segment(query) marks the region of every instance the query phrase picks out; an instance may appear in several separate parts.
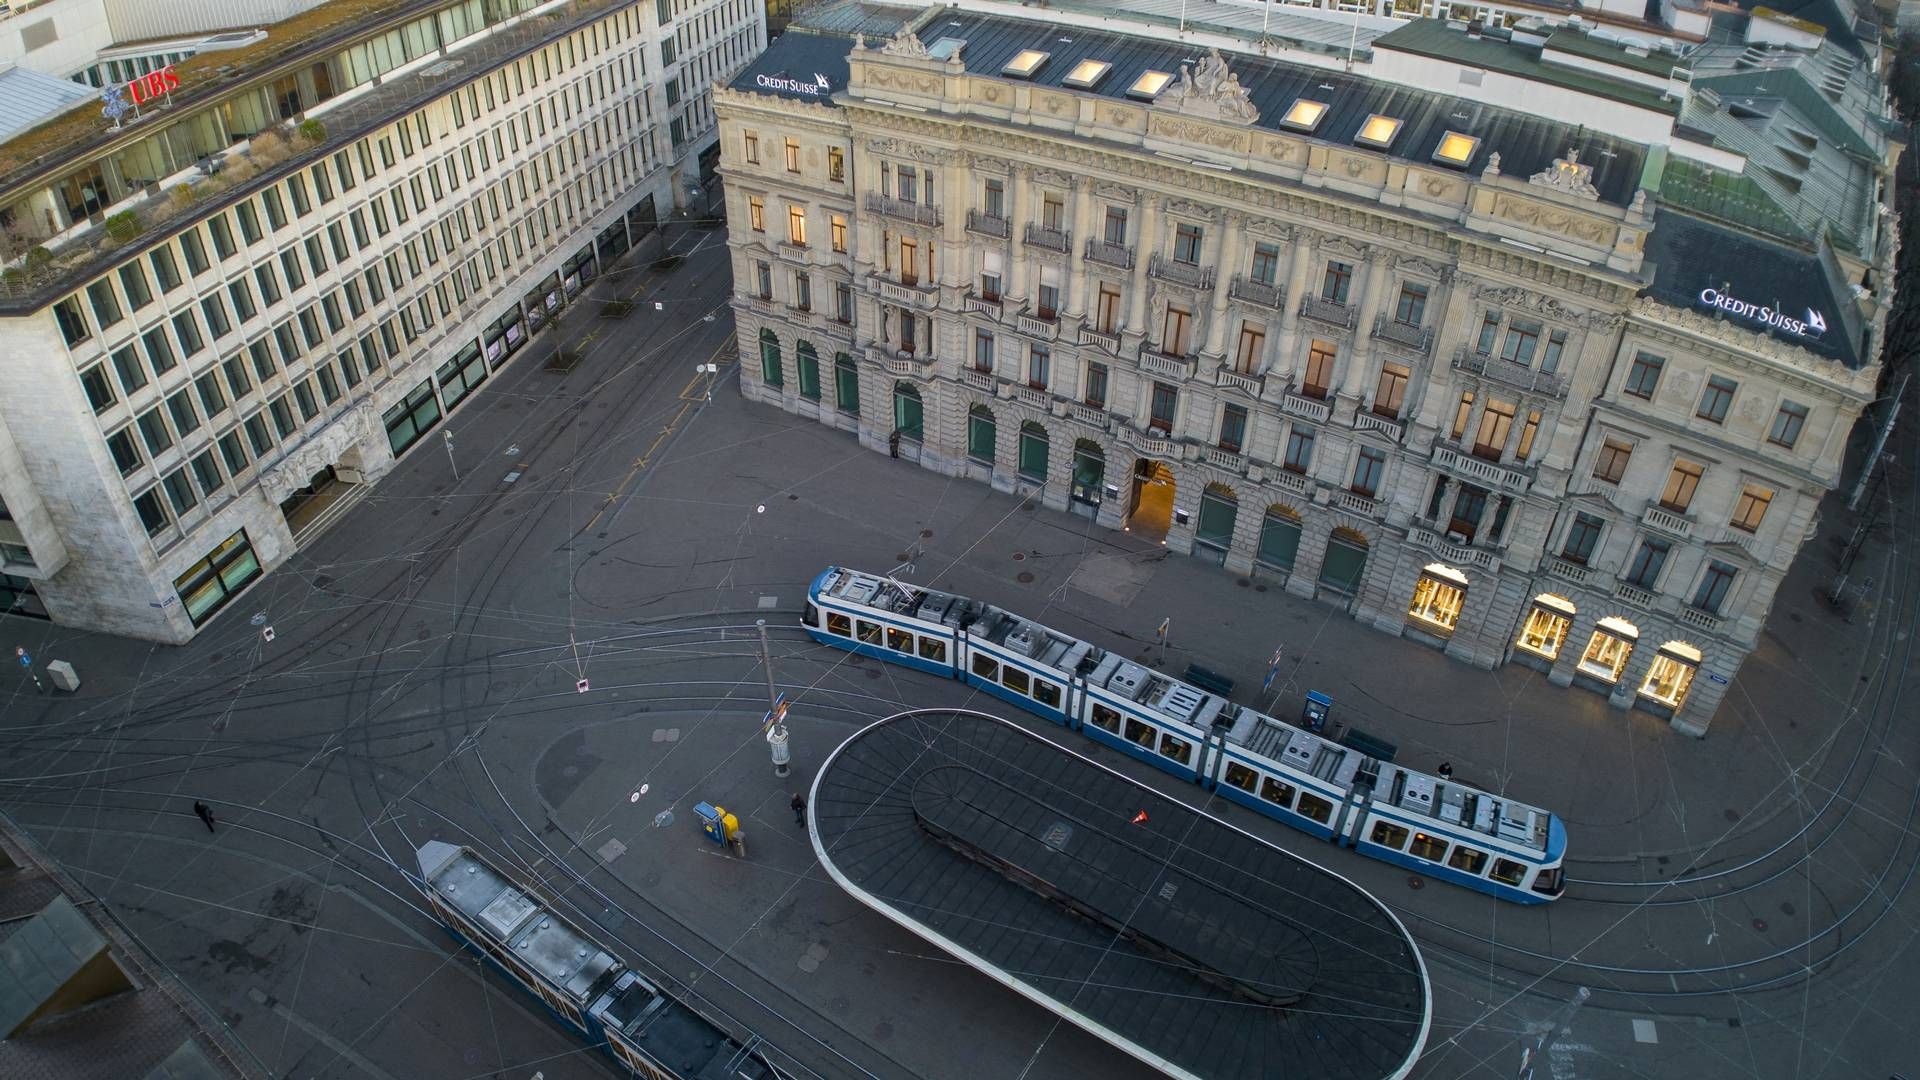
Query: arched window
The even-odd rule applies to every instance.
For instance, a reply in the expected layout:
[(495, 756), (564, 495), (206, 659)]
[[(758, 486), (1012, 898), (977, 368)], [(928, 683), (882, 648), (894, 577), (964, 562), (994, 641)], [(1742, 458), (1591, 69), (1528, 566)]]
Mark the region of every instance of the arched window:
[(1196, 544), (1223, 554), (1230, 546), (1237, 515), (1237, 495), (1231, 487), (1218, 482), (1207, 485), (1201, 496), (1195, 539)]
[(840, 412), (853, 416), (859, 415), (859, 390), (857, 369), (851, 356), (847, 352), (836, 353), (834, 366), (836, 382), (836, 407)]
[(1578, 665), (1578, 671), (1610, 684), (1617, 683), (1637, 642), (1638, 630), (1634, 624), (1616, 616), (1600, 618)]
[(1686, 642), (1675, 640), (1661, 645), (1638, 692), (1642, 696), (1677, 710), (1683, 705), (1703, 658), (1700, 651)]
[(968, 456), (979, 462), (990, 464), (995, 460), (997, 439), (997, 423), (993, 413), (986, 405), (976, 404), (969, 409), (968, 426)]
[(1018, 470), (1024, 477), (1042, 481), (1046, 479), (1050, 449), (1050, 440), (1046, 429), (1035, 421), (1023, 422), (1020, 432), (1018, 454)]
[(1296, 510), (1286, 504), (1276, 503), (1270, 505), (1264, 514), (1256, 560), (1262, 566), (1284, 573), (1292, 570), (1296, 559), (1301, 533), (1301, 518)]
[(762, 329), (759, 335), (763, 383), (770, 387), (780, 387), (784, 385), (781, 349), (776, 333), (770, 329)]
[(895, 383), (893, 394), (894, 410), (894, 430), (904, 438), (919, 441), (923, 439), (924, 421), (922, 397), (916, 387), (904, 381)]
[(799, 393), (802, 398), (816, 402), (821, 399), (821, 387), (818, 360), (814, 347), (809, 341), (801, 340), (795, 346), (796, 365), (798, 370)]
[(1566, 638), (1571, 622), (1577, 611), (1571, 600), (1557, 594), (1546, 593), (1536, 596), (1517, 640), (1518, 648), (1550, 660), (1555, 659)]
[(1104, 499), (1104, 452), (1097, 442), (1087, 439), (1078, 439), (1075, 443), (1072, 479), (1071, 500), (1096, 507)]
[(1450, 634), (1456, 629), (1469, 581), (1460, 570), (1438, 563), (1425, 566), (1419, 576), (1407, 615), (1426, 629)]
[(1319, 583), (1332, 591), (1348, 596), (1357, 594), (1364, 571), (1370, 545), (1364, 535), (1350, 528), (1336, 527), (1330, 536), (1319, 576)]

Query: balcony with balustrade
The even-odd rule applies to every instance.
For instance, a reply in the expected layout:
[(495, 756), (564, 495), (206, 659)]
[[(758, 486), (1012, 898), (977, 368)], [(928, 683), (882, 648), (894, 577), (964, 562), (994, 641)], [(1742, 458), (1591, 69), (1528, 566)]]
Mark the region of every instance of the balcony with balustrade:
[(1223, 367), (1216, 370), (1215, 386), (1235, 389), (1257, 398), (1264, 390), (1264, 376)]
[(1405, 433), (1405, 422), (1396, 418), (1387, 417), (1370, 411), (1361, 410), (1355, 413), (1353, 423), (1355, 430), (1370, 432), (1382, 435), (1395, 442), (1401, 441)]
[(1280, 404), (1284, 412), (1322, 423), (1328, 419), (1331, 409), (1330, 401), (1302, 394), (1297, 391), (1289, 389), (1282, 395)]
[(1088, 261), (1124, 270), (1131, 270), (1134, 265), (1134, 252), (1130, 246), (1097, 239), (1090, 239), (1085, 243), (1084, 256)]
[(965, 312), (983, 314), (997, 321), (1003, 317), (1003, 301), (996, 296), (992, 300), (970, 292), (962, 297), (962, 307)]
[(1120, 337), (1118, 333), (1099, 330), (1089, 325), (1082, 325), (1079, 331), (1078, 340), (1080, 344), (1095, 346), (1114, 356), (1119, 356), (1121, 348)]
[(924, 380), (931, 377), (935, 361), (931, 353), (908, 351), (875, 342), (867, 348), (871, 360), (895, 376)]
[(1143, 341), (1138, 348), (1138, 361), (1141, 372), (1175, 380), (1184, 380), (1192, 378), (1196, 364), (1194, 358), (1164, 353), (1151, 342)]
[(1655, 502), (1649, 502), (1644, 510), (1642, 520), (1648, 527), (1682, 539), (1690, 539), (1694, 520), (1680, 512), (1663, 507)]
[(865, 196), (864, 205), (866, 211), (907, 223), (938, 227), (944, 222), (940, 207), (924, 205), (871, 192)]
[(1708, 632), (1719, 632), (1724, 622), (1723, 617), (1712, 612), (1690, 605), (1682, 605), (1677, 612), (1678, 620), (1684, 624)]
[(961, 370), (962, 382), (969, 387), (993, 395), (997, 390), (998, 380), (991, 370), (983, 370), (976, 367), (966, 367)]
[(1229, 293), (1231, 298), (1278, 311), (1284, 309), (1286, 291), (1284, 286), (1257, 281), (1244, 275), (1236, 275), (1230, 284)]
[(1122, 422), (1117, 432), (1122, 441), (1136, 450), (1141, 456), (1166, 460), (1178, 460), (1182, 457), (1180, 443), (1169, 434), (1156, 428), (1142, 428)]
[(1248, 464), (1246, 456), (1236, 450), (1220, 446), (1205, 446), (1203, 450), (1202, 457), (1208, 464), (1232, 473), (1245, 473)]
[(1010, 238), (1010, 222), (1005, 217), (989, 214), (979, 209), (968, 209), (966, 221), (966, 231), (1003, 240)]
[(1499, 559), (1499, 553), (1493, 546), (1477, 546), (1470, 541), (1463, 541), (1437, 527), (1437, 523), (1427, 520), (1413, 522), (1407, 531), (1408, 542), (1432, 552), (1446, 563), (1456, 565), (1464, 564), (1482, 569), (1494, 569)]
[(1548, 572), (1574, 583), (1584, 585), (1593, 571), (1590, 567), (1559, 556), (1548, 556), (1543, 561), (1543, 567)]
[(1299, 315), (1344, 330), (1352, 330), (1356, 320), (1356, 311), (1350, 304), (1311, 294), (1302, 298)]
[(1028, 245), (1065, 254), (1071, 249), (1071, 235), (1066, 231), (1042, 225), (1029, 223), (1025, 228), (1025, 240)]
[(1428, 355), (1431, 350), (1435, 332), (1432, 328), (1412, 325), (1383, 314), (1376, 317), (1372, 334), (1374, 338), (1421, 357)]
[(1432, 462), (1441, 469), (1459, 476), (1469, 478), (1490, 487), (1513, 492), (1524, 492), (1531, 484), (1533, 479), (1532, 470), (1511, 468), (1466, 452), (1459, 444), (1436, 440), (1431, 455)]
[(1027, 310), (1017, 314), (1015, 321), (1016, 327), (1021, 333), (1046, 340), (1051, 340), (1058, 336), (1059, 328), (1059, 320), (1057, 314)]
[(1370, 518), (1379, 516), (1381, 501), (1371, 496), (1348, 489), (1335, 489), (1331, 495), (1332, 505), (1339, 509), (1361, 516)]
[(1111, 414), (1107, 413), (1101, 405), (1077, 401), (1069, 404), (1068, 415), (1077, 423), (1103, 430), (1110, 429), (1112, 422)]
[(1149, 260), (1148, 272), (1151, 277), (1174, 284), (1198, 290), (1209, 290), (1214, 287), (1215, 271), (1213, 267), (1187, 263), (1157, 255)]
[(918, 279), (898, 280), (885, 277), (877, 272), (870, 272), (868, 278), (870, 291), (882, 299), (901, 306), (922, 310), (936, 309), (939, 304), (939, 288), (935, 283)]
[(1040, 410), (1050, 412), (1053, 404), (1052, 396), (1046, 387), (1017, 383), (1011, 384), (1013, 398), (1021, 403)]
[(1540, 372), (1524, 365), (1463, 346), (1457, 351), (1452, 363), (1454, 369), (1469, 374), (1483, 377), (1524, 392), (1558, 398), (1565, 397), (1567, 383), (1557, 374)]
[(1651, 612), (1657, 609), (1659, 599), (1657, 594), (1622, 581), (1615, 584), (1614, 595), (1617, 600), (1645, 611)]

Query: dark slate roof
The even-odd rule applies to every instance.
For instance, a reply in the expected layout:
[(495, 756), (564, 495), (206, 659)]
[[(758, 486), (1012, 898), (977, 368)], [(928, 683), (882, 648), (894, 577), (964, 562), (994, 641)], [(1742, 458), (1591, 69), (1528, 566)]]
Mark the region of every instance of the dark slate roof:
[(1422, 1048), (1430, 1018), (1429, 987), (1415, 943), (1382, 904), (1346, 880), (1004, 721), (972, 711), (922, 710), (866, 727), (835, 751), (815, 781), (810, 810), (815, 848), (828, 872), (860, 899), (1003, 982), (1008, 982), (1128, 1053), (1213, 1080), (1300, 1076), (1322, 1080), (1389, 1076), (1412, 1062)]
[[(1571, 147), (1581, 148), (1581, 161), (1595, 164), (1593, 182), (1605, 201), (1625, 206), (1638, 186), (1645, 157), (1644, 148), (1629, 141), (1422, 89), (1236, 53), (1226, 59), (1260, 111), (1259, 127), (1285, 131), (1279, 122), (1298, 97), (1308, 97), (1333, 106), (1310, 138), (1348, 146), (1371, 114), (1379, 113), (1403, 119), (1403, 126), (1388, 154), (1409, 161), (1428, 164), (1442, 137), (1451, 130), (1483, 139), (1467, 171), (1478, 176), (1491, 152), (1501, 153), (1503, 174), (1527, 175), (1547, 169)], [(1146, 69), (1178, 73), (1181, 61), (1197, 61), (1205, 54), (1197, 48), (1170, 41), (1012, 18), (958, 13), (924, 24), (917, 33), (928, 46), (944, 36), (966, 40), (962, 58), (969, 72), (997, 73), (1021, 50), (1039, 47), (1052, 55), (1029, 82), (1058, 88), (1079, 59), (1093, 57), (1115, 64), (1092, 93), (1125, 100), (1127, 87)]]
[[(1848, 287), (1828, 261), (1804, 249), (1771, 242), (1755, 235), (1663, 208), (1657, 212), (1644, 252), (1654, 280), (1644, 293), (1667, 305), (1712, 314), (1744, 329), (1769, 332), (1774, 337), (1857, 369), (1871, 358), (1863, 355), (1863, 330)], [(1708, 304), (1701, 295), (1706, 288), (1755, 306), (1772, 310), (1803, 324), (1812, 322), (1815, 314), (1827, 324), (1824, 332), (1802, 334), (1764, 323), (1761, 316), (1732, 313)]]
[[(794, 27), (770, 42), (767, 49), (737, 75), (731, 84), (733, 89), (833, 105), (832, 96), (846, 90), (849, 73), (847, 55), (852, 47), (852, 37)], [(820, 89), (820, 80), (824, 75), (825, 87)]]

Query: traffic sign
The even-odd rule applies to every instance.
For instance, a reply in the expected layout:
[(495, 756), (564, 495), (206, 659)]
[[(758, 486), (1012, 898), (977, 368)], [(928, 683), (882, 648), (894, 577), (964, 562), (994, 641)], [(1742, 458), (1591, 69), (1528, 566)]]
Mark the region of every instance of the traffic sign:
[(783, 693), (776, 697), (773, 707), (766, 712), (763, 718), (763, 733), (767, 732), (777, 725), (783, 722), (790, 704)]
[(32, 668), (32, 659), (29, 653), (22, 647), (16, 647), (16, 655), (21, 666), (25, 668)]

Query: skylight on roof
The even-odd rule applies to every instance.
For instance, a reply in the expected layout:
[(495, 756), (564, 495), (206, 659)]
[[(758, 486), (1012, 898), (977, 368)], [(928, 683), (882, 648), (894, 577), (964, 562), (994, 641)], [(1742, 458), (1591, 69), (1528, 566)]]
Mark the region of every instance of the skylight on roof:
[(966, 43), (965, 39), (949, 36), (943, 36), (928, 47), (928, 55), (932, 58), (944, 61), (958, 55)]
[(1028, 49), (1020, 52), (1003, 68), (1002, 74), (1020, 78), (1030, 78), (1044, 63), (1050, 55), (1047, 51)]
[(1150, 101), (1157, 97), (1171, 81), (1173, 77), (1170, 73), (1154, 70), (1147, 70), (1138, 77), (1126, 92), (1128, 96)]
[(1103, 79), (1113, 65), (1109, 62), (1089, 58), (1079, 62), (1063, 80), (1064, 85), (1075, 88), (1090, 89)]
[(1298, 130), (1308, 132), (1314, 131), (1329, 109), (1328, 104), (1304, 98), (1296, 99), (1281, 120), (1282, 125)]
[(1481, 141), (1479, 138), (1448, 130), (1433, 153), (1433, 160), (1437, 162), (1463, 168), (1469, 164)]
[(1373, 114), (1367, 120), (1353, 140), (1358, 144), (1380, 149), (1388, 149), (1400, 130), (1402, 123), (1401, 119), (1380, 114)]

